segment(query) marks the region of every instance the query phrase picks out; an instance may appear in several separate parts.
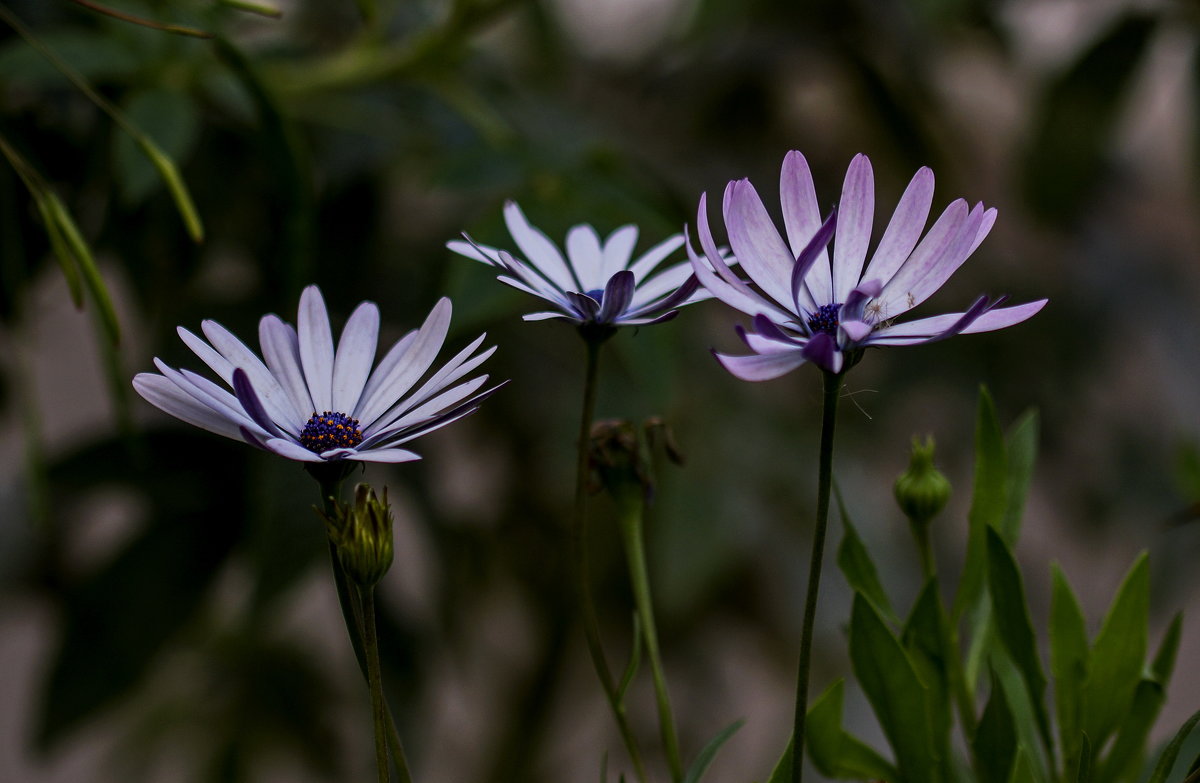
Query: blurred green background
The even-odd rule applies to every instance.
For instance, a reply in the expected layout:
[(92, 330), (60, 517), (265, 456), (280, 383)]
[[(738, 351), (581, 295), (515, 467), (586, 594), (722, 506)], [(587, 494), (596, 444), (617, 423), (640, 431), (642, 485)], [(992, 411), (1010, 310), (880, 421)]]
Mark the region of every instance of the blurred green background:
[[(979, 292), (1052, 300), (1033, 321), (1003, 332), (869, 354), (849, 377), (834, 466), (857, 523), (903, 607), (917, 592), (918, 561), (890, 492), (914, 434), (932, 433), (957, 494), (937, 527), (937, 553), (953, 575), (965, 537), (974, 397), (987, 383), (1006, 422), (1031, 405), (1042, 411), (1042, 448), (1020, 550), (1038, 627), (1043, 627), (1050, 559), (1061, 561), (1095, 622), (1138, 549), (1152, 549), (1157, 623), (1200, 598), (1198, 527), (1170, 524), (1200, 493), (1194, 443), (1200, 435), (1200, 228), (1196, 218), (1199, 3), (1108, 0), (841, 0), (273, 0), (275, 19), (210, 0), (111, 0), (106, 7), (216, 34), (199, 40), (121, 21), (67, 0), (10, 0), (1, 6), (173, 159), (204, 224), (204, 241), (193, 242), (168, 189), (128, 134), (3, 18), (0, 29), (0, 347), (0, 781), (312, 781), (364, 779), (371, 766), (369, 714), (332, 591), (314, 483), (294, 464), (185, 426), (142, 403), (128, 382), (153, 359), (200, 369), (173, 329), (214, 318), (251, 342), (263, 312), (291, 319), (303, 285), (321, 285), (337, 325), (362, 298), (379, 302), (389, 338), (418, 324), (440, 294), (456, 305), (448, 352), (485, 330), (500, 349), (486, 369), (513, 382), (470, 418), (417, 443), (424, 462), (366, 470), (397, 502), (397, 562), (381, 589), (384, 672), (419, 781), (596, 781), (605, 750), (613, 772), (626, 766), (574, 621), (564, 557), (584, 348), (568, 326), (519, 320), (541, 305), (494, 281), (488, 269), (443, 249), (464, 230), (482, 242), (511, 248), (500, 210), (510, 197), (555, 241), (579, 221), (607, 232), (634, 221), (642, 250), (693, 222), (699, 196), (748, 175), (776, 216), (778, 167), (789, 148), (808, 156), (822, 203), (835, 204), (848, 160), (865, 151), (875, 165), (879, 231), (911, 174), (925, 164), (938, 174), (935, 210), (960, 196), (1000, 208), (993, 234), (921, 314), (964, 308)], [(709, 780), (765, 779), (788, 734), (815, 475), (819, 379), (807, 368), (765, 385), (743, 384), (719, 369), (707, 349), (735, 349), (736, 312), (704, 302), (664, 326), (621, 332), (606, 348), (598, 413), (606, 417), (665, 416), (688, 459), (685, 467), (664, 466), (648, 535), (660, 630), (686, 756), (737, 717), (748, 721), (715, 762)], [(609, 506), (594, 508), (594, 576), (611, 657), (624, 660), (631, 605)], [(47, 192), (57, 194), (96, 260), (100, 282), (81, 279), (78, 311), (42, 216)], [(842, 624), (849, 602), (840, 574), (827, 570), (813, 692), (847, 672)], [(1200, 700), (1200, 674), (1181, 666), (1160, 729), (1170, 733)], [(632, 700), (634, 726), (656, 745), (649, 681), (639, 680)], [(863, 698), (851, 693), (847, 719), (876, 741)], [(1182, 660), (1200, 656), (1200, 630), (1186, 623)]]

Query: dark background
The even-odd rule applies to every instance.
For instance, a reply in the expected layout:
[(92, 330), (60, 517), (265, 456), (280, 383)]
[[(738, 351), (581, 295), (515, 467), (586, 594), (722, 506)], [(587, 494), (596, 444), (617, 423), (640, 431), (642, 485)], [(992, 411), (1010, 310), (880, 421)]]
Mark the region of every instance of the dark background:
[[(1200, 532), (1168, 521), (1200, 495), (1194, 452), (1200, 391), (1197, 230), (1197, 4), (1193, 2), (628, 0), (282, 1), (283, 19), (267, 19), (204, 0), (111, 3), (115, 9), (216, 32), (215, 41), (182, 37), (101, 16), (67, 0), (5, 2), (5, 6), (175, 160), (206, 226), (203, 243), (190, 240), (169, 193), (123, 131), (6, 24), (0, 24), (0, 135), (63, 201), (95, 255), (121, 331), (115, 344), (93, 295), (77, 313), (28, 189), (8, 163), (0, 169), (0, 779), (13, 782), (359, 780), (370, 774), (369, 715), (332, 592), (314, 483), (294, 464), (179, 424), (135, 397), (128, 380), (154, 357), (200, 369), (173, 331), (213, 317), (250, 342), (265, 311), (292, 319), (302, 286), (321, 285), (337, 326), (362, 298), (380, 303), (386, 340), (419, 323), (440, 294), (456, 304), (447, 357), (484, 329), (500, 349), (485, 369), (512, 383), (470, 418), (414, 444), (425, 461), (366, 471), (397, 500), (396, 563), (381, 589), (385, 674), (419, 781), (596, 781), (605, 749), (611, 774), (626, 767), (572, 616), (564, 554), (584, 348), (569, 326), (519, 320), (542, 305), (495, 282), (486, 268), (443, 249), (464, 230), (485, 243), (511, 248), (500, 211), (510, 197), (556, 242), (573, 223), (641, 226), (640, 251), (694, 221), (698, 196), (748, 175), (777, 217), (778, 167), (789, 148), (808, 156), (822, 203), (834, 204), (849, 159), (865, 151), (875, 167), (877, 237), (912, 172), (928, 164), (938, 176), (935, 211), (959, 196), (1000, 208), (990, 238), (918, 315), (962, 309), (981, 292), (1052, 300), (1035, 319), (1007, 331), (872, 353), (848, 376), (835, 467), (857, 524), (903, 607), (915, 595), (918, 561), (890, 492), (914, 434), (933, 433), (956, 495), (937, 527), (937, 552), (953, 578), (965, 536), (975, 392), (986, 383), (1006, 423), (1032, 405), (1042, 411), (1042, 449), (1019, 549), (1038, 626), (1043, 628), (1050, 559), (1061, 561), (1097, 624), (1121, 574), (1142, 547), (1153, 550), (1156, 628), (1196, 599)], [(709, 780), (765, 779), (788, 733), (815, 476), (819, 378), (809, 367), (767, 384), (744, 384), (719, 369), (707, 349), (735, 349), (738, 314), (714, 301), (690, 308), (668, 325), (623, 331), (606, 346), (598, 414), (635, 419), (664, 415), (688, 459), (685, 467), (663, 466), (649, 536), (659, 626), (686, 756), (737, 717), (748, 721), (721, 753)], [(630, 604), (609, 505), (595, 503), (594, 572), (611, 657), (624, 661)], [(828, 569), (813, 690), (847, 673), (842, 623), (848, 609), (845, 584)], [(1200, 698), (1195, 668), (1181, 665), (1158, 736), (1169, 735)], [(630, 711), (651, 748), (656, 734), (648, 679), (636, 683)], [(880, 741), (861, 698), (852, 694), (847, 719), (864, 736)], [(1185, 624), (1183, 662), (1200, 654), (1200, 633)]]

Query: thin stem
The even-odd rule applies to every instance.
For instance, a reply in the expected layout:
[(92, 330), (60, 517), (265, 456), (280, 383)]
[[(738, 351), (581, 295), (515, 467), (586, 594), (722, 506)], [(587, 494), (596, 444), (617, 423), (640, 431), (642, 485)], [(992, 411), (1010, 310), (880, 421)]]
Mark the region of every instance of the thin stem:
[[(369, 674), (363, 640), (365, 636), (364, 618), (360, 602), (354, 599), (352, 586), (338, 557), (335, 545), (330, 540), (329, 549), (336, 590), (347, 631), (362, 677), (369, 682)], [(400, 783), (412, 783), (412, 776), (392, 713), (385, 699), (384, 706), (387, 729), (387, 743), (398, 770)], [(320, 481), (323, 508), (326, 514), (333, 514), (335, 502), (339, 499), (342, 479), (330, 481)]]
[(800, 783), (802, 779), (805, 723), (806, 719), (813, 630), (819, 589), (832, 481), (832, 461), (836, 412), (843, 375), (823, 371), (823, 410), (819, 460), (817, 512), (812, 547), (803, 621), (798, 669), (794, 726), (792, 739), (793, 755), (791, 783)]
[(371, 697), (377, 766), (379, 783), (389, 783), (390, 776), (388, 762), (386, 712), (382, 688), (382, 679), (375, 616), (373, 587), (364, 587), (359, 590), (363, 620), (363, 638), (367, 661), (368, 681)]
[(632, 591), (634, 596), (637, 614), (644, 635), (645, 645), (650, 662), (655, 692), (662, 740), (670, 769), (672, 782), (679, 783), (683, 777), (683, 765), (671, 706), (659, 649), (644, 546), (643, 525), (645, 502), (641, 492), (636, 492), (623, 503), (621, 525)]
[(936, 567), (931, 537), (929, 533), (930, 525), (926, 522), (919, 524), (910, 524), (911, 531), (918, 548), (921, 563), (923, 578), (925, 582), (934, 577), (936, 572)]
[(646, 770), (603, 648), (599, 626), (591, 593), (587, 549), (587, 487), (589, 471), (588, 456), (591, 426), (594, 415), (597, 387), (599, 351), (604, 338), (590, 338), (584, 335), (587, 348), (587, 361), (582, 408), (578, 435), (574, 516), (571, 534), (571, 545), (579, 606), (589, 653), (639, 781), (647, 781)]

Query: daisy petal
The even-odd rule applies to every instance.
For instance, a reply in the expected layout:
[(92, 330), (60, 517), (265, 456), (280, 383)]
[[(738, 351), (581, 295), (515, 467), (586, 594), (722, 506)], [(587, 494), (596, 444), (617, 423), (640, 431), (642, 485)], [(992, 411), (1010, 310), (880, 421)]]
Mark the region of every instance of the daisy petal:
[(259, 321), (259, 340), (268, 369), (280, 384), (295, 408), (301, 415), (313, 412), (314, 406), (304, 376), (300, 358), (298, 337), (293, 327), (283, 322), (277, 315), (266, 315)]
[(843, 362), (843, 355), (837, 348), (835, 340), (828, 334), (822, 332), (813, 336), (801, 349), (801, 353), (805, 358), (823, 369), (833, 373), (840, 373)]
[(133, 385), (138, 394), (159, 409), (187, 423), (213, 433), (238, 440), (242, 440), (237, 424), (219, 412), (200, 402), (179, 388), (164, 376), (153, 373), (139, 373), (133, 380)]
[(682, 246), (684, 242), (684, 234), (675, 234), (651, 248), (635, 261), (629, 268), (634, 274), (636, 280), (639, 284), (647, 275), (663, 261)]
[(713, 352), (714, 355), (725, 369), (741, 380), (754, 382), (770, 380), (781, 376), (801, 365), (806, 361), (800, 348), (793, 351), (761, 355), (733, 356)]
[(885, 319), (894, 318), (915, 307), (918, 303), (912, 289), (934, 268), (946, 262), (954, 252), (962, 229), (968, 217), (966, 201), (960, 199), (950, 203), (913, 252), (886, 284), (876, 302), (880, 307), (881, 317)]
[(926, 225), (932, 202), (935, 179), (932, 171), (927, 167), (922, 167), (911, 180), (898, 204), (874, 254), (863, 275), (863, 279), (877, 279), (885, 283), (891, 278), (913, 251)]
[(233, 385), (238, 401), (252, 420), (267, 433), (278, 436), (284, 435), (283, 431), (271, 420), (252, 384), (246, 371), (239, 367), (233, 373)]
[(730, 242), (741, 266), (766, 295), (785, 307), (792, 302), (790, 286), (791, 274), (795, 261), (770, 218), (757, 193), (748, 180), (737, 181), (732, 191), (729, 208), (725, 215)]
[(264, 445), (267, 449), (276, 454), (294, 460), (306, 462), (323, 462), (322, 457), (312, 452), (293, 441), (280, 438), (273, 438), (266, 441)]
[(633, 225), (626, 225), (619, 228), (611, 234), (604, 245), (603, 254), (602, 279), (607, 280), (615, 273), (628, 268), (638, 236), (638, 228)]
[(874, 204), (873, 176), (869, 158), (859, 153), (852, 161), (847, 171), (838, 210), (837, 235), (834, 245), (832, 268), (833, 302), (843, 302), (850, 291), (858, 282), (862, 271), (871, 234)]
[(296, 435), (307, 418), (306, 412), (298, 411), (288, 396), (262, 360), (238, 338), (215, 321), (207, 320), (202, 323), (202, 330), (214, 348), (236, 368), (242, 369), (260, 392), (259, 398), (265, 411), (280, 428)]
[(558, 287), (564, 291), (581, 288), (581, 283), (574, 275), (563, 258), (558, 248), (544, 234), (529, 223), (515, 201), (507, 201), (504, 210), (504, 215), (509, 232), (528, 261)]
[(421, 456), (411, 451), (397, 448), (384, 448), (364, 452), (360, 452), (347, 456), (348, 459), (364, 462), (389, 463), (401, 463), (421, 460)]
[(591, 225), (581, 224), (569, 229), (566, 240), (566, 248), (570, 264), (580, 282), (582, 292), (602, 288), (607, 276), (605, 270), (605, 255), (598, 234)]
[[(781, 172), (780, 193), (784, 222), (793, 258), (799, 257), (814, 235), (822, 225), (822, 221), (809, 166), (803, 155), (797, 151), (790, 151), (785, 157)], [(806, 282), (813, 299), (828, 303), (833, 301), (828, 256), (823, 252), (817, 255)], [(817, 308), (814, 302), (803, 303), (806, 310), (811, 311)]]
[(359, 403), (357, 417), (364, 428), (369, 426), (411, 388), (430, 366), (446, 338), (452, 313), (452, 307), (449, 299), (444, 297), (439, 300), (414, 338), (402, 351), (392, 350), (368, 380)]
[(380, 319), (378, 307), (372, 302), (363, 302), (354, 311), (344, 327), (335, 356), (333, 368), (332, 410), (343, 412), (351, 411), (356, 407), (374, 362), (377, 345)]
[(298, 338), (301, 363), (314, 408), (318, 411), (332, 410), (332, 385), (334, 354), (333, 338), (326, 308), (321, 292), (316, 286), (308, 286), (302, 293), (298, 315)]
[(602, 299), (602, 306), (595, 318), (598, 323), (610, 323), (626, 310), (634, 294), (635, 281), (633, 273), (628, 270), (622, 270), (613, 275), (607, 282)]

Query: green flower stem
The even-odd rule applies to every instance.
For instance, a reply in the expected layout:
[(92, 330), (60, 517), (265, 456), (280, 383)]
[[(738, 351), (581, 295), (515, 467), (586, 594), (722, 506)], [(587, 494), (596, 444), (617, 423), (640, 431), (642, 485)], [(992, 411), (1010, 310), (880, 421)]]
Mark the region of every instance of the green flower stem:
[(573, 525), (571, 531), (571, 545), (579, 606), (589, 653), (639, 781), (647, 783), (646, 769), (629, 723), (622, 700), (613, 677), (603, 648), (599, 626), (591, 593), (587, 552), (587, 487), (589, 471), (588, 455), (591, 429), (596, 400), (599, 350), (607, 334), (596, 336), (583, 334), (587, 350), (587, 360), (583, 401), (578, 436), (577, 466)]
[(802, 630), (798, 670), (793, 735), (793, 760), (791, 772), (791, 783), (800, 783), (802, 779), (805, 723), (806, 719), (813, 630), (818, 596), (827, 526), (832, 478), (832, 459), (837, 405), (842, 383), (842, 375), (823, 371), (823, 406), (819, 461), (817, 512), (812, 547)]
[[(354, 653), (364, 680), (370, 681), (367, 658), (363, 642), (365, 635), (365, 620), (361, 604), (354, 597), (354, 590), (340, 562), (334, 544), (329, 542), (331, 565), (340, 607)], [(412, 783), (412, 777), (393, 716), (385, 700), (383, 706), (387, 729), (386, 740), (399, 774), (400, 783)], [(324, 512), (331, 515), (334, 511), (334, 502), (339, 498), (342, 480), (320, 482)]]
[(632, 590), (634, 596), (638, 620), (643, 631), (646, 649), (650, 661), (658, 711), (661, 735), (673, 782), (678, 783), (683, 779), (683, 767), (674, 720), (659, 650), (644, 544), (643, 525), (645, 502), (643, 492), (628, 491), (628, 497), (622, 503), (621, 528)]
[(930, 533), (930, 526), (927, 522), (923, 524), (910, 524), (913, 537), (917, 544), (922, 569), (923, 579), (925, 583), (936, 575), (936, 566)]
[(378, 776), (379, 783), (389, 783), (390, 778), (388, 760), (386, 714), (382, 685), (382, 679), (375, 617), (374, 587), (364, 587), (359, 590), (363, 620), (363, 638), (366, 655), (368, 681), (371, 697)]

